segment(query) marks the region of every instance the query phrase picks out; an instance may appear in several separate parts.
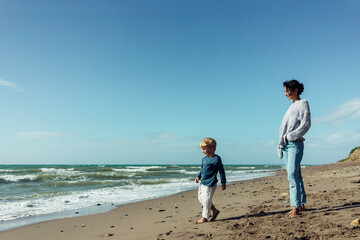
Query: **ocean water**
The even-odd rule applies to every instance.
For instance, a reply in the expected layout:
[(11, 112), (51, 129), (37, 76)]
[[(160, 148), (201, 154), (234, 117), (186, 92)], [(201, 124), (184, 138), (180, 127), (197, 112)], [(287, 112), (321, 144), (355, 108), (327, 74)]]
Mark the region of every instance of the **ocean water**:
[[(12, 222), (17, 219), (25, 219), (30, 216), (39, 216), (83, 209), (101, 205), (106, 206), (112, 206), (171, 195), (183, 191), (197, 188), (194, 178), (200, 170), (200, 165), (0, 165), (0, 230), (2, 224)], [(282, 169), (283, 165), (231, 165), (225, 167), (228, 182), (250, 179), (271, 175), (276, 170)]]

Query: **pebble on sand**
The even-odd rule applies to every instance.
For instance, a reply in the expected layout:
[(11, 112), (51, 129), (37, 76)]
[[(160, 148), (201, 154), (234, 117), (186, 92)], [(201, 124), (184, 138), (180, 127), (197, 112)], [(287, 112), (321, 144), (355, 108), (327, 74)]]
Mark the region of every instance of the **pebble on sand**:
[(353, 221), (352, 220), (351, 225), (360, 225), (360, 219), (357, 219)]

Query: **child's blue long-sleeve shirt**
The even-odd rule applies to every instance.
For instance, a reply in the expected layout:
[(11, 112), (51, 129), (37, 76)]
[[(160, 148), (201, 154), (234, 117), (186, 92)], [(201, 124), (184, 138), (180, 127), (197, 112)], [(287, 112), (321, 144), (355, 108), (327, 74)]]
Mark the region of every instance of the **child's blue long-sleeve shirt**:
[(200, 180), (201, 178), (201, 183), (206, 186), (213, 186), (218, 182), (217, 178), (217, 174), (219, 171), (220, 175), (221, 183), (226, 183), (226, 177), (225, 172), (220, 156), (216, 155), (213, 157), (207, 157), (207, 156), (202, 159), (202, 163), (201, 170), (197, 176)]

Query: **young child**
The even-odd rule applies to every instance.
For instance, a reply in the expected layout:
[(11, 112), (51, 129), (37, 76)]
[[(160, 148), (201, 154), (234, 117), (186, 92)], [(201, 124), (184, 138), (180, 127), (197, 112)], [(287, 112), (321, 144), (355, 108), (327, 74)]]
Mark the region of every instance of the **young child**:
[(198, 224), (203, 223), (210, 221), (214, 221), (220, 212), (212, 203), (212, 199), (218, 182), (217, 178), (217, 174), (219, 171), (222, 185), (222, 190), (226, 190), (226, 178), (224, 168), (220, 156), (215, 154), (216, 146), (216, 141), (212, 138), (204, 138), (198, 147), (202, 149), (205, 156), (202, 160), (201, 170), (197, 177), (195, 178), (195, 182), (198, 183), (200, 182), (198, 194), (198, 198), (203, 207), (202, 218), (197, 222)]

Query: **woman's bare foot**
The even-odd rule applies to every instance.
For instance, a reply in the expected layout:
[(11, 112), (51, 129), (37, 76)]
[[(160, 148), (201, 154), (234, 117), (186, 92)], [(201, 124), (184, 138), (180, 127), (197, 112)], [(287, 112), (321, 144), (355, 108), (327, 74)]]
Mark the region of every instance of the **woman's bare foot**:
[(207, 219), (203, 217), (204, 218), (202, 218), (195, 223), (198, 224), (204, 223), (209, 221)]
[[(305, 205), (303, 203), (302, 206), (296, 209), (298, 209), (298, 215), (299, 213), (299, 212), (304, 211), (306, 211)], [(288, 216), (293, 215), (294, 211), (295, 208), (292, 209), (292, 210), (288, 212)]]
[(305, 211), (306, 209), (304, 204), (302, 204), (302, 206), (298, 209), (301, 211)]
[(214, 221), (217, 217), (220, 212), (221, 211), (217, 210), (215, 211), (214, 211), (212, 216), (210, 220), (210, 221)]
[(288, 217), (291, 218), (293, 218), (299, 215), (300, 213), (300, 208), (294, 207), (293, 208), (288, 214)]

